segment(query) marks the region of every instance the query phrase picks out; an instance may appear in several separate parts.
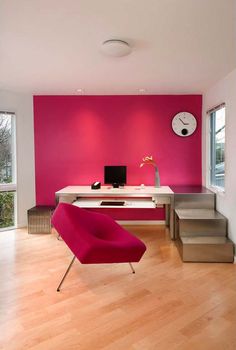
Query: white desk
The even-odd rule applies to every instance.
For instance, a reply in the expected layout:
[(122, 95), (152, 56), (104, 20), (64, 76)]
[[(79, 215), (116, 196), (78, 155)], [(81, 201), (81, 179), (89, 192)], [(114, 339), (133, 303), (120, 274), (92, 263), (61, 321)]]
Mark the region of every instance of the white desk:
[[(173, 238), (173, 219), (171, 213), (170, 207), (172, 207), (173, 199), (173, 191), (167, 186), (162, 186), (158, 188), (151, 186), (146, 186), (142, 187), (138, 186), (126, 186), (123, 188), (114, 188), (107, 186), (102, 186), (101, 189), (96, 190), (92, 190), (90, 186), (68, 186), (55, 193), (56, 197), (56, 202), (65, 202), (70, 203), (74, 202), (74, 204), (84, 208), (123, 208), (121, 209), (130, 208), (155, 208), (164, 205), (166, 210), (166, 225), (170, 225), (170, 233)], [(106, 205), (101, 206), (101, 201), (105, 199), (124, 200), (126, 205), (120, 206), (112, 206)]]

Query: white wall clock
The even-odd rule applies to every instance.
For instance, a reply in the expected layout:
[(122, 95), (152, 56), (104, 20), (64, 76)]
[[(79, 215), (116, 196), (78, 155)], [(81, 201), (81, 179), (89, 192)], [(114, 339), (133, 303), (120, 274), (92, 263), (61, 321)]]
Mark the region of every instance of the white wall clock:
[(176, 114), (172, 120), (172, 128), (174, 132), (178, 135), (182, 137), (186, 137), (189, 136), (194, 133), (195, 129), (196, 131), (197, 123), (196, 119), (191, 113), (187, 112), (181, 112), (177, 114)]

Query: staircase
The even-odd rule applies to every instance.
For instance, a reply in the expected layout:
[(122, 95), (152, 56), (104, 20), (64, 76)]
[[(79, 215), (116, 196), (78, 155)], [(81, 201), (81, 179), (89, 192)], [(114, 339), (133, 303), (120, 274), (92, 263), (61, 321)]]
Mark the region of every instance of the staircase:
[(174, 239), (176, 243), (183, 261), (188, 262), (234, 262), (234, 244), (227, 236), (227, 219), (221, 214), (215, 210), (216, 206), (216, 194), (202, 186), (175, 186), (171, 188), (174, 192), (173, 210), (171, 214), (174, 218)]
[(176, 241), (181, 257), (184, 262), (234, 262), (234, 246), (232, 241), (227, 238), (227, 219), (213, 208), (198, 209), (192, 208), (187, 209), (179, 208), (180, 209), (175, 209)]

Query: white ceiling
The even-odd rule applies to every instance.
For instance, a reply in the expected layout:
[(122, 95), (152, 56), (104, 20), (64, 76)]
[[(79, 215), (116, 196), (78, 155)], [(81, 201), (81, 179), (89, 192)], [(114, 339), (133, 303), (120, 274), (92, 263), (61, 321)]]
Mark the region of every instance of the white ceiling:
[[(139, 88), (144, 88), (148, 94), (185, 93), (200, 93), (236, 67), (236, 28), (234, 0), (89, 0), (0, 0), (0, 88), (37, 94), (75, 94), (78, 88), (84, 89), (85, 94), (137, 94)], [(101, 44), (104, 40), (117, 38), (128, 41), (134, 50), (129, 56), (116, 58), (103, 55), (100, 51)]]

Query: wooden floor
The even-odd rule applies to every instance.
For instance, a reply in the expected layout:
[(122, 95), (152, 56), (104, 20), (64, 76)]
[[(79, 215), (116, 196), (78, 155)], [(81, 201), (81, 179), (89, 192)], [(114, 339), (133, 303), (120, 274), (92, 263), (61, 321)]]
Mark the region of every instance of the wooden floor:
[(110, 349), (167, 350), (177, 349), (186, 350), (223, 350), (236, 349), (236, 264), (182, 263), (174, 244), (169, 238), (167, 229), (162, 226), (156, 227), (128, 227), (147, 244), (147, 251), (140, 263), (134, 265), (137, 274), (132, 274), (128, 264), (106, 265), (82, 265), (76, 261), (62, 288), (61, 293), (56, 292), (57, 285), (72, 257), (64, 242), (57, 240), (55, 233), (50, 235), (28, 235), (25, 229), (0, 233), (0, 349), (68, 350), (72, 349), (85, 350)]

